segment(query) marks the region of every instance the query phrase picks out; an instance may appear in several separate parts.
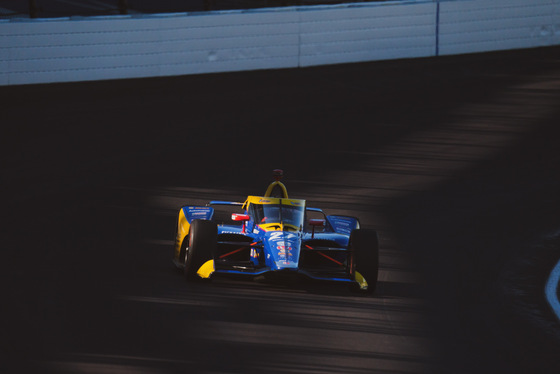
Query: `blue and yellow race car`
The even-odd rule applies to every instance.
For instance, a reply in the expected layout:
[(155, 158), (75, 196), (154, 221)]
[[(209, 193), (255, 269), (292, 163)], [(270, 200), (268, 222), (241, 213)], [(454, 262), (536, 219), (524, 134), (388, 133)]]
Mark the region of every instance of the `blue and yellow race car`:
[(307, 207), (305, 200), (289, 199), (286, 187), (281, 181), (282, 170), (274, 170), (275, 181), (270, 184), (264, 196), (248, 196), (245, 202), (212, 201), (205, 206), (184, 206), (179, 209), (173, 263), (182, 269), (187, 280), (205, 279), (217, 275), (238, 275), (252, 277), (261, 275), (265, 277), (292, 277), (302, 276), (322, 281), (345, 282), (359, 290), (372, 294), (376, 287), (378, 272), (378, 236), (375, 230), (361, 229), (358, 218), (338, 215), (325, 215), (320, 209)]

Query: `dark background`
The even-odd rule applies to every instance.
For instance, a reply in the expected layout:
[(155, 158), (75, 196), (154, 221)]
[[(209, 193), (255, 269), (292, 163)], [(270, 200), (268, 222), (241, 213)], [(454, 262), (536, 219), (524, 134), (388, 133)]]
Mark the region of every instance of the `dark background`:
[[(181, 12), (194, 12), (216, 10), (247, 9), (271, 7), (329, 4), (335, 4), (349, 2), (342, 0), (181, 0), (71, 0), (65, 1), (55, 0), (0, 0), (0, 18), (5, 18), (26, 16), (42, 18), (78, 16), (98, 16), (102, 15), (168, 13)], [(387, 0), (371, 0), (368, 2), (383, 1)]]

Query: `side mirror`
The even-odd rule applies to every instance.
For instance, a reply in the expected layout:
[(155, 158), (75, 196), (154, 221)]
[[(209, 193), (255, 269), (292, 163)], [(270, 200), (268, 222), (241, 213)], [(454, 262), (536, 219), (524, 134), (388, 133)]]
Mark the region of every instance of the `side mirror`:
[(232, 220), (235, 221), (239, 221), (243, 222), (242, 233), (246, 233), (246, 222), (250, 220), (250, 216), (246, 214), (241, 214), (233, 213), (231, 217)]
[(245, 222), (250, 220), (250, 216), (246, 214), (241, 214), (233, 213), (231, 217), (232, 220), (235, 221), (241, 221)]
[(318, 227), (324, 227), (326, 222), (324, 219), (310, 219), (309, 222), (309, 224), (312, 228), (312, 239), (314, 238), (315, 228)]

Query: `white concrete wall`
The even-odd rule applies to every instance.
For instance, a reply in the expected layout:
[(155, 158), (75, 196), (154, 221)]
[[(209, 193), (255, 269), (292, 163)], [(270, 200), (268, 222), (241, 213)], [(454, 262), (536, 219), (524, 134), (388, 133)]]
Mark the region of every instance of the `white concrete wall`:
[(185, 15), (160, 17), (105, 19), (62, 20), (0, 23), (0, 84), (14, 84), (89, 80), (191, 74), (225, 71), (293, 67), (298, 65), (298, 52), (297, 13), (284, 11), (255, 14), (243, 14), (239, 13), (192, 16)]
[(478, 0), (474, 1), (449, 1), (440, 3), (439, 44), (440, 55), (458, 54), (498, 50), (527, 48), (560, 44), (560, 0)]
[(0, 85), (96, 80), (192, 74), (246, 70), (283, 68), (388, 59), (426, 57), (438, 54), (455, 54), (505, 49), (534, 47), (560, 44), (560, 0), (463, 0), (451, 1), (409, 0), (380, 3), (367, 3), (186, 14), (156, 15), (140, 17), (125, 16), (60, 19), (0, 21)]
[(300, 66), (407, 58), (433, 56), (435, 52), (436, 10), (436, 4), (432, 2), (420, 3), (397, 3), (347, 7), (336, 9), (311, 10), (300, 12)]

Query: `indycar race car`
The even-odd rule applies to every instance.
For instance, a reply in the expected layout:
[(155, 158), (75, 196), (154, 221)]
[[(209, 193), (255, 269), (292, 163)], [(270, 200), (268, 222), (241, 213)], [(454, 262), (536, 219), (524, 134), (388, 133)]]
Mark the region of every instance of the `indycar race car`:
[[(179, 209), (173, 263), (182, 269), (187, 280), (210, 278), (216, 275), (238, 275), (252, 277), (305, 276), (314, 280), (345, 282), (357, 289), (372, 294), (376, 287), (378, 271), (378, 237), (376, 231), (360, 228), (360, 221), (354, 217), (324, 214), (321, 209), (306, 207), (305, 200), (289, 199), (286, 187), (280, 180), (283, 171), (275, 170), (275, 181), (270, 184), (264, 196), (248, 196), (245, 202), (212, 201), (205, 206), (184, 206)], [(223, 210), (229, 213), (224, 218)]]

